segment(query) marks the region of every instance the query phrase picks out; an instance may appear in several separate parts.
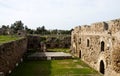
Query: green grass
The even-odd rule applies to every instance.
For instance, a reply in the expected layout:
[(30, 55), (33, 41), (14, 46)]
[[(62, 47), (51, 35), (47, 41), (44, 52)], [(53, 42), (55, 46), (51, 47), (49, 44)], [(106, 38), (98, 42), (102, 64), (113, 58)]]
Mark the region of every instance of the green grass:
[(43, 61), (25, 61), (16, 68), (14, 72), (12, 72), (10, 76), (82, 76), (80, 75), (85, 76), (91, 76), (91, 75), (88, 74), (92, 74), (92, 76), (96, 76), (94, 75), (98, 74), (96, 75), (99, 76), (101, 75), (96, 71), (91, 68), (83, 62), (81, 60), (77, 59), (72, 59), (74, 60), (70, 59), (66, 59), (68, 60), (59, 60)]
[(55, 48), (51, 49), (47, 49), (48, 51), (59, 52), (66, 52), (67, 53), (71, 50), (68, 48)]
[(19, 39), (22, 37), (13, 36), (7, 35), (0, 35), (0, 44), (8, 42)]

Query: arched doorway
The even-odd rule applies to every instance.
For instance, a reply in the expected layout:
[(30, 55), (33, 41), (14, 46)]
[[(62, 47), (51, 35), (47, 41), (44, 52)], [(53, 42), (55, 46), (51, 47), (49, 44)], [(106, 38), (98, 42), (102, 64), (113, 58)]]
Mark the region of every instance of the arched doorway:
[(100, 63), (100, 73), (104, 74), (105, 72), (105, 68), (103, 60), (101, 60)]
[(81, 49), (79, 52), (79, 58), (81, 58)]
[(104, 48), (105, 44), (103, 40), (101, 43), (101, 51), (104, 51)]

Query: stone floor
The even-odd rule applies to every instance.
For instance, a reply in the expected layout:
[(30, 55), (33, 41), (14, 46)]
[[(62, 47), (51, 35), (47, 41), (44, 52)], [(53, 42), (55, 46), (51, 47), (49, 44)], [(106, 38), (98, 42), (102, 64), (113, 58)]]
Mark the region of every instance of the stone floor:
[(45, 59), (49, 60), (56, 59), (67, 59), (72, 58), (72, 55), (68, 53), (60, 52), (37, 52), (33, 54), (28, 56), (29, 60), (30, 58), (33, 59), (41, 59), (42, 57), (43, 61)]

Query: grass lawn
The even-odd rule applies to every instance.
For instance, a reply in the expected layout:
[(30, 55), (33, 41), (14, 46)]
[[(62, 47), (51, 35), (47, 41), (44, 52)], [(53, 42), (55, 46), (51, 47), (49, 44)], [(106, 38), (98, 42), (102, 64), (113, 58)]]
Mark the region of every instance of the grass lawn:
[(20, 37), (7, 35), (0, 35), (0, 44), (4, 43), (15, 40), (22, 38)]
[(74, 60), (70, 59), (66, 59), (68, 60), (59, 60), (43, 61), (25, 61), (19, 65), (20, 66), (16, 68), (14, 72), (12, 72), (10, 76), (101, 76), (98, 72), (94, 70), (87, 65), (85, 63), (78, 59), (72, 59)]
[(47, 49), (48, 51), (59, 52), (66, 52), (66, 53), (70, 52), (70, 49), (68, 48), (54, 48), (52, 49)]

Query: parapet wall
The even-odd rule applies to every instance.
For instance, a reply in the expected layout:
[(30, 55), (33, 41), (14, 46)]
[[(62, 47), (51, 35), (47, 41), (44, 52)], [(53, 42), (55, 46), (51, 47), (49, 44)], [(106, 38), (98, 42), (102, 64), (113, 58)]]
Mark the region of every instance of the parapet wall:
[(106, 33), (104, 32), (108, 33), (112, 33), (113, 34), (119, 31), (120, 27), (119, 25), (120, 23), (120, 19), (115, 19), (117, 20), (113, 20), (105, 22), (100, 22), (94, 23), (90, 25), (84, 25), (75, 27), (74, 29), (76, 32), (87, 33)]
[(76, 56), (80, 58), (90, 66), (106, 76), (120, 76), (120, 50), (119, 45), (120, 47), (120, 19), (115, 19), (117, 20), (106, 21), (108, 22), (102, 22), (94, 23), (90, 25), (79, 26), (75, 27), (73, 31), (72, 30), (71, 41), (71, 47), (72, 53)]
[(25, 38), (20, 39), (15, 41), (10, 42), (0, 45), (0, 72), (1, 74), (0, 75), (5, 74), (2, 76), (9, 74), (7, 73), (11, 73), (11, 71), (16, 67), (14, 66), (18, 66), (18, 64), (21, 60), (22, 61), (23, 54), (26, 52), (27, 48), (27, 39)]

